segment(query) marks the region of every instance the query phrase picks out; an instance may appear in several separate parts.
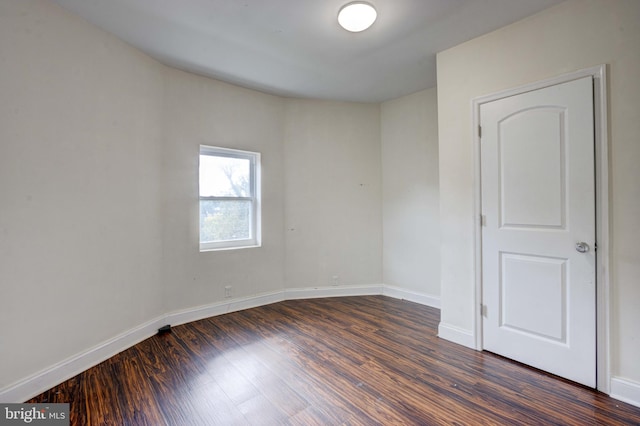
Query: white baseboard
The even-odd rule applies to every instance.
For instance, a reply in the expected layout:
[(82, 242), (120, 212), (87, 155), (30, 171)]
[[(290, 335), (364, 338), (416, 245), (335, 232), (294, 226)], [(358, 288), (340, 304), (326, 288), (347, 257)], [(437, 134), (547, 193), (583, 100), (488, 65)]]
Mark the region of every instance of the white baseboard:
[(385, 285), (383, 289), (383, 295), (399, 299), (406, 300), (428, 306), (440, 309), (440, 299), (438, 296), (430, 295), (425, 293), (421, 293), (409, 290), (394, 286)]
[(224, 301), (198, 307), (176, 311), (166, 315), (165, 319), (165, 323), (174, 326), (183, 324), (215, 316), (274, 303), (285, 300), (283, 291), (274, 291), (276, 292), (265, 293), (254, 296), (230, 299)]
[(370, 295), (379, 295), (383, 294), (383, 284), (378, 285), (365, 285), (343, 286), (312, 287), (306, 288), (300, 288), (284, 289), (284, 300), (307, 299), (315, 298), (334, 297), (359, 296)]
[(610, 395), (611, 397), (640, 408), (640, 383), (617, 377), (613, 377), (611, 380)]
[[(199, 307), (177, 311), (154, 319), (120, 334), (88, 350), (32, 375), (19, 382), (0, 390), (0, 402), (23, 402), (65, 381), (126, 349), (156, 334), (158, 328), (166, 324), (174, 326), (210, 317), (287, 300), (310, 298), (375, 295), (383, 295), (439, 308), (441, 300), (435, 296), (414, 292), (397, 287), (380, 284), (375, 285), (299, 288), (289, 289), (229, 300)], [(640, 407), (640, 384), (623, 378), (615, 377), (611, 380), (611, 397), (630, 404)], [(438, 328), (438, 337), (475, 349), (475, 338), (471, 331), (441, 322)]]
[(34, 374), (15, 384), (0, 390), (0, 403), (23, 402), (57, 385), (98, 364), (157, 333), (157, 329), (164, 324), (164, 317), (159, 317), (118, 335), (90, 349), (58, 363), (48, 368)]
[(96, 346), (67, 359), (0, 390), (0, 403), (23, 402), (65, 381), (157, 333), (157, 329), (167, 324), (174, 326), (218, 315), (265, 305), (285, 300), (328, 297), (377, 295), (385, 295), (399, 299), (403, 299), (438, 308), (440, 304), (439, 298), (430, 295), (422, 294), (382, 284), (347, 286), (298, 288), (288, 289), (246, 297), (231, 299), (207, 305), (172, 312), (156, 318), (122, 333)]
[(475, 344), (475, 337), (473, 333), (469, 330), (464, 329), (442, 322), (440, 322), (438, 329), (438, 337), (445, 339), (450, 341), (467, 347), (472, 349), (476, 349)]

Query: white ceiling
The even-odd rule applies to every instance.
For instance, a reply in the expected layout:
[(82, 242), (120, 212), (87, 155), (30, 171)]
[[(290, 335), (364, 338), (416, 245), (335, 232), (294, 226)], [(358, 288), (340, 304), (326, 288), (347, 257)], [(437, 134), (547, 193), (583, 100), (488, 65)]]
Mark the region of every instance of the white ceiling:
[(378, 19), (371, 28), (361, 33), (350, 33), (338, 26), (336, 17), (340, 7), (352, 0), (52, 0), (168, 65), (242, 86), (284, 96), (353, 101), (378, 102), (399, 97), (436, 85), (436, 53), (526, 17), (558, 3), (563, 0), (369, 0), (378, 10)]

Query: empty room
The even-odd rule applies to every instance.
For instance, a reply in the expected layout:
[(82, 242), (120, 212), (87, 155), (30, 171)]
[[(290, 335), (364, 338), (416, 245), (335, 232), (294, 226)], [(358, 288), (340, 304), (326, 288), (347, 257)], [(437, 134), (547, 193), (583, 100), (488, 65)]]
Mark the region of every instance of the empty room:
[(640, 163), (640, 0), (180, 0), (0, 0), (0, 424), (142, 425), (599, 424), (640, 424)]

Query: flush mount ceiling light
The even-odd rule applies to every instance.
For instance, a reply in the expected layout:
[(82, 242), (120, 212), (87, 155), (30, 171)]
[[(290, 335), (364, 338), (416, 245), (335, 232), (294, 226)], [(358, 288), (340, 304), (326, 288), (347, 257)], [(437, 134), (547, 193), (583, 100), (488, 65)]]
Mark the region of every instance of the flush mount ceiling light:
[(377, 17), (376, 9), (370, 4), (365, 2), (361, 2), (352, 2), (345, 5), (341, 8), (338, 14), (338, 21), (341, 26), (348, 31), (353, 32), (358, 32), (363, 31), (370, 27), (375, 21)]

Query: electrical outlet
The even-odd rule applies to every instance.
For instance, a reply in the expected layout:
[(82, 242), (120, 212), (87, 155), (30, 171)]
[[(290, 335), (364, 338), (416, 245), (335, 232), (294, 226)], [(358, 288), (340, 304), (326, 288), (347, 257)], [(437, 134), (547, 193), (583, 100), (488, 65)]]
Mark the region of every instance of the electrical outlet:
[(232, 297), (232, 286), (229, 285), (224, 287), (224, 296), (225, 298), (229, 298)]
[(340, 277), (337, 275), (333, 275), (331, 279), (331, 282), (333, 286), (339, 286), (340, 284)]

